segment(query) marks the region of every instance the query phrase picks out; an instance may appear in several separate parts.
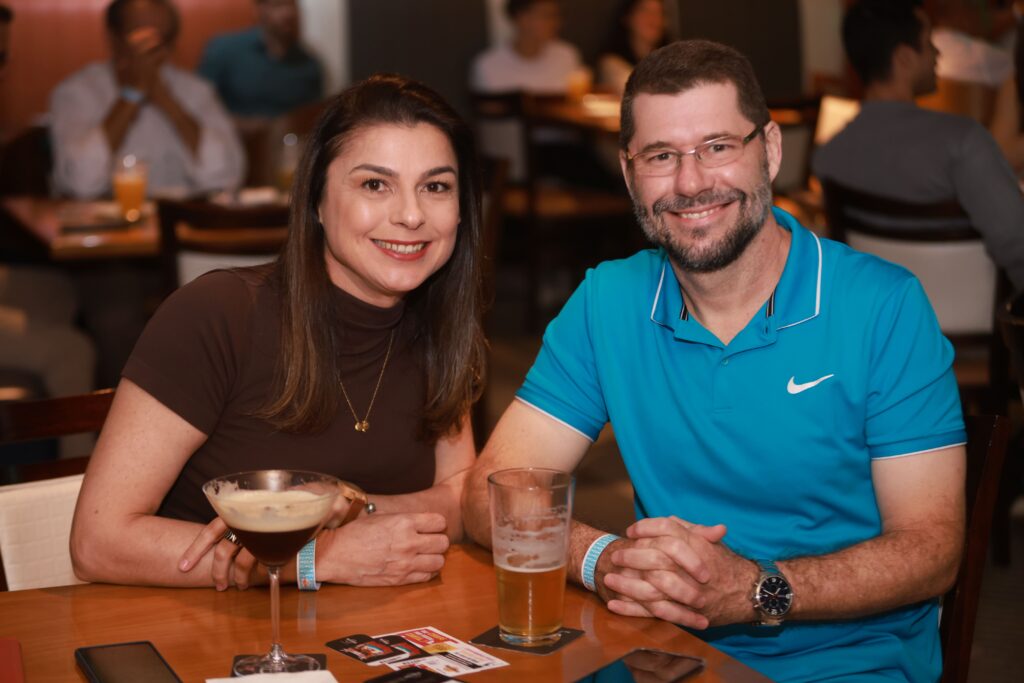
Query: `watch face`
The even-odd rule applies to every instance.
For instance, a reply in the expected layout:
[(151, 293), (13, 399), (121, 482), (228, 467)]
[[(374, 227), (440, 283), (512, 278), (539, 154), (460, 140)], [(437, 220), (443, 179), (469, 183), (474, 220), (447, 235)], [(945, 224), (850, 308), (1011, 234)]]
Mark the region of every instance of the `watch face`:
[(773, 617), (779, 617), (787, 614), (792, 604), (793, 595), (790, 587), (786, 580), (779, 576), (769, 576), (761, 582), (756, 597), (759, 607), (764, 613)]

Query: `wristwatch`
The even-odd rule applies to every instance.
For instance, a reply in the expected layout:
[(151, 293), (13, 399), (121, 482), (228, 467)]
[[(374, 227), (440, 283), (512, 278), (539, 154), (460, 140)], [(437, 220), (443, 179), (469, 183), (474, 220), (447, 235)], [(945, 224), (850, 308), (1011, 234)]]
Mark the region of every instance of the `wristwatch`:
[(346, 481), (339, 481), (339, 487), (341, 495), (348, 500), (350, 504), (348, 510), (340, 523), (341, 527), (357, 518), (365, 507), (370, 515), (376, 508), (368, 499), (367, 494), (359, 487)]
[(763, 626), (780, 626), (792, 607), (794, 596), (790, 583), (780, 571), (772, 560), (754, 560), (760, 569), (760, 573), (754, 585), (754, 589), (751, 597), (754, 607), (760, 616), (760, 620), (754, 623)]

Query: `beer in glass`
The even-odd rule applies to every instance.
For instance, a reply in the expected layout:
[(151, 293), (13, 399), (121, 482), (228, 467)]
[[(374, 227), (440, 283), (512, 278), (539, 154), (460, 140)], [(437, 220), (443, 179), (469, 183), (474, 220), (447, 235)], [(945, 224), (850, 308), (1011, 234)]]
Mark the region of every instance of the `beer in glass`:
[(562, 625), (564, 595), (574, 481), (570, 474), (548, 469), (527, 468), (503, 470), (493, 473), (488, 477), (492, 528), (492, 543), (498, 586), (499, 634), (506, 643), (524, 646), (537, 646), (557, 642)]

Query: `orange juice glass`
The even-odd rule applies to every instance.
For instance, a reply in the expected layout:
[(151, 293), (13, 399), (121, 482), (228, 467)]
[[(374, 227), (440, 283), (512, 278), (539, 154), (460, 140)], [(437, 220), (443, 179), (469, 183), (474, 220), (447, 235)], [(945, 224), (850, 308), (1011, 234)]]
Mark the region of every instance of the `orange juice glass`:
[(138, 221), (141, 217), (143, 204), (145, 199), (147, 180), (147, 169), (145, 163), (140, 161), (133, 155), (126, 155), (117, 165), (114, 171), (112, 182), (114, 196), (125, 219), (129, 221)]

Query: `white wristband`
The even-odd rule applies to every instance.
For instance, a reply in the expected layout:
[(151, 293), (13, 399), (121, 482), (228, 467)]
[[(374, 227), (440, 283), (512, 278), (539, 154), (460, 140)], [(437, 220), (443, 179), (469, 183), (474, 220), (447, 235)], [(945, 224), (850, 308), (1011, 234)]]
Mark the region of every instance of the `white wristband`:
[(581, 578), (584, 586), (592, 592), (596, 592), (595, 576), (596, 566), (599, 558), (606, 547), (621, 537), (611, 534), (605, 534), (594, 540), (587, 550), (584, 556), (581, 569)]

